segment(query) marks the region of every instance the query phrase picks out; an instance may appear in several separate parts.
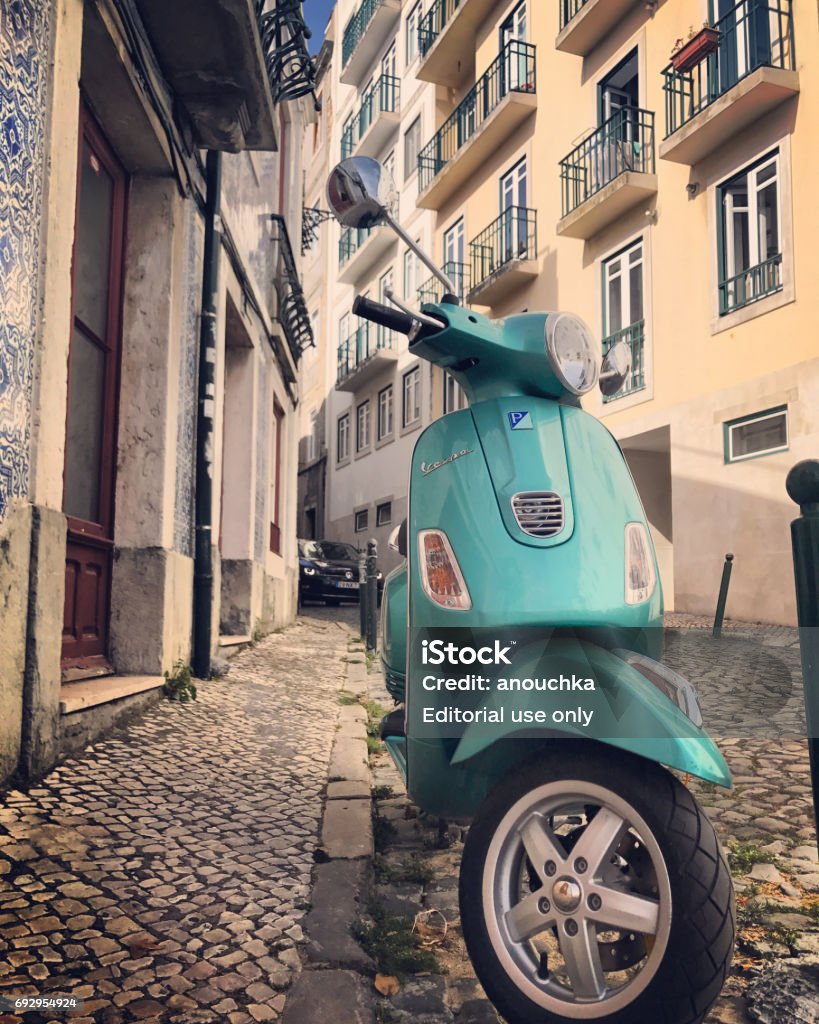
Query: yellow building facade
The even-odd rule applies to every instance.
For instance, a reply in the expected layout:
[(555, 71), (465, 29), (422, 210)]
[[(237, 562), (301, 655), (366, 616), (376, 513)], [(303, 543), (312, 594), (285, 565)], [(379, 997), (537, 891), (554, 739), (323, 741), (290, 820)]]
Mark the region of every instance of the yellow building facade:
[(601, 355), (617, 339), (632, 348), (632, 376), (615, 399), (585, 401), (621, 441), (653, 528), (668, 609), (713, 614), (725, 553), (736, 555), (728, 615), (755, 621), (793, 623), (795, 608), (789, 526), (797, 511), (784, 492), (787, 470), (800, 459), (816, 455), (819, 444), (819, 347), (811, 299), (819, 279), (819, 206), (815, 199), (819, 50), (816, 7), (805, 0), (666, 0), (657, 4), (624, 0), (508, 0), (437, 0), (420, 12), (418, 79), (436, 85), (436, 129), (421, 141), (417, 205), (436, 214), (435, 255), (462, 284), (468, 302), (498, 317), (535, 309), (569, 309), (583, 316), (601, 340)]

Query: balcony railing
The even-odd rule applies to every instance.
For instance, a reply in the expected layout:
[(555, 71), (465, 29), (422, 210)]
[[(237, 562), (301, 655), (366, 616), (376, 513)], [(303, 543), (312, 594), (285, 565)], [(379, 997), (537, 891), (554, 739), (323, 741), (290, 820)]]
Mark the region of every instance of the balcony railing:
[(607, 354), (609, 350), (616, 342), (621, 341), (628, 345), (631, 352), (631, 370), (627, 379), (622, 388), (615, 395), (602, 398), (605, 404), (645, 388), (645, 320), (641, 320), (604, 338), (603, 343), (603, 357)]
[(376, 81), (362, 96), (362, 102), (357, 114), (346, 128), (342, 136), (341, 147), (342, 159), (346, 159), (352, 155), (359, 142), (378, 116), (383, 113), (397, 113), (399, 109), (400, 79), (389, 75), (382, 75)]
[(780, 253), (719, 283), (719, 315), (725, 315), (781, 290), (782, 286), (781, 273), (782, 257)]
[(316, 69), (308, 47), (309, 32), (303, 20), (301, 0), (277, 0), (271, 8), (267, 0), (255, 0), (256, 11), (267, 71), (275, 102), (293, 100), (310, 93), (318, 110), (318, 101), (315, 93)]
[(360, 366), (380, 350), (393, 348), (393, 333), (389, 331), (376, 331), (371, 329), (371, 323), (364, 321), (351, 336), (339, 345), (337, 355), (337, 383), (340, 383)]
[(422, 59), (426, 56), (445, 27), (460, 7), (462, 0), (436, 0), (428, 11), (421, 19), (418, 32), (419, 51)]
[(655, 172), (654, 112), (628, 107), (617, 111), (559, 162), (562, 192), (562, 216), (566, 216), (624, 172), (629, 171), (651, 174)]
[(344, 32), (342, 44), (342, 68), (347, 65), (357, 46), (378, 9), (384, 0), (363, 0)]
[(687, 72), (678, 71), (670, 64), (663, 70), (665, 99), (666, 139), (747, 76), (760, 67), (773, 67), (788, 70), (794, 70), (793, 20), (790, 0), (773, 0), (769, 3), (758, 0), (743, 0), (713, 25), (719, 34), (718, 47)]
[(513, 40), (506, 45), (481, 78), (459, 104), (435, 135), (419, 154), (419, 192), (423, 192), (458, 152), (476, 133), (505, 97), (514, 92), (534, 93), (536, 80), (535, 45)]
[(373, 228), (347, 228), (341, 234), (339, 242), (339, 265), (342, 266), (353, 256), (369, 237), (372, 232)]
[(561, 31), (566, 27), (590, 0), (559, 0), (560, 26)]
[(535, 260), (537, 256), (536, 210), (528, 208), (513, 206), (503, 211), (500, 216), (469, 243), (471, 288), (475, 289), (499, 270), (514, 261)]
[[(470, 268), (468, 264), (454, 261), (447, 261), (442, 269), (456, 287), (456, 294), (461, 300), (465, 299), (470, 286)], [(417, 294), (418, 304), (429, 303), (439, 303), (444, 293), (445, 289), (437, 277), (431, 276), (418, 289)]]
[(270, 216), (273, 223), (273, 243), (277, 246), (276, 273), (274, 284), (277, 300), (276, 319), (281, 325), (293, 358), (297, 363), (304, 349), (314, 345), (313, 329), (299, 275), (293, 250), (284, 218), (280, 215), (275, 214)]

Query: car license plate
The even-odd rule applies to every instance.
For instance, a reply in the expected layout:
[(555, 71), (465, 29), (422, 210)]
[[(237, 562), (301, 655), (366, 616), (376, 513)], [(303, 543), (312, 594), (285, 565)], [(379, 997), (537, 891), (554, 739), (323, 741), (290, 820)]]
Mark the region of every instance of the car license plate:
[(359, 582), (355, 581), (339, 581), (337, 583), (337, 587), (347, 589), (359, 589)]

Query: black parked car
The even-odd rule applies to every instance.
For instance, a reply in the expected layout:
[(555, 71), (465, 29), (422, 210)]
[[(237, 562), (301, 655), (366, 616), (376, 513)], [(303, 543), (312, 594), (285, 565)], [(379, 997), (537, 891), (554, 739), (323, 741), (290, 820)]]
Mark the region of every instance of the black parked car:
[[(348, 543), (325, 540), (299, 540), (299, 601), (301, 605), (308, 601), (325, 601), (329, 604), (338, 604), (342, 601), (359, 601), (359, 551)], [(378, 578), (379, 596), (383, 585), (382, 575), (379, 571)]]

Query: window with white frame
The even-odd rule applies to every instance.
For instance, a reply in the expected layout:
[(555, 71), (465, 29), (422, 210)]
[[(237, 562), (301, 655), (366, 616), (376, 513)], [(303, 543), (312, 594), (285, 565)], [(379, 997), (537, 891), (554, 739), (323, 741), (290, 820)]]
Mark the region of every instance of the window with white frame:
[(464, 390), (452, 376), (444, 371), (443, 413), (445, 414), (461, 410), (467, 407), (468, 403)]
[(421, 367), (417, 366), (403, 375), (402, 426), (407, 427), (421, 419)]
[(376, 526), (381, 526), (388, 525), (391, 521), (391, 502), (387, 501), (377, 505), (376, 508)]
[[(389, 306), (391, 303), (387, 296), (387, 292), (393, 290), (393, 271), (391, 267), (379, 278), (378, 291), (379, 301), (384, 304)], [(392, 348), (394, 340), (394, 332), (382, 324), (377, 324), (377, 344), (378, 348)]]
[(782, 252), (780, 232), (780, 164), (778, 151), (767, 156), (719, 186), (717, 190), (718, 238), (720, 271), (719, 294), (719, 312), (722, 317), (782, 289)]
[[(419, 277), (420, 263), (417, 256), (412, 250), (408, 249), (404, 254), (403, 269), (403, 295), (405, 302), (415, 305), (417, 297), (417, 289), (419, 285)], [(417, 244), (420, 244), (420, 239), (416, 239)]]
[(368, 399), (357, 406), (356, 431), (356, 449), (358, 453), (365, 450), (370, 446), (370, 403)]
[(316, 410), (312, 410), (309, 417), (310, 422), (307, 440), (307, 461), (312, 463), (318, 456), (318, 415)]
[(404, 134), (404, 169), (403, 173), (404, 181), (406, 181), (417, 171), (418, 161), (418, 157), (421, 146), (421, 117), (418, 115)]
[(381, 61), (381, 75), (385, 76), (396, 77), (396, 47), (394, 41), (382, 58)]
[(365, 531), (368, 527), (368, 509), (363, 509), (355, 512), (354, 523), (355, 521), (355, 532), (360, 532)]
[(465, 257), (464, 218), (461, 217), (445, 231), (443, 238), (444, 269), (455, 285), (459, 297), (463, 299), (466, 292), (465, 283)]
[(631, 371), (623, 387), (607, 401), (619, 398), (645, 387), (644, 255), (644, 247), (642, 238), (602, 262), (603, 283), (603, 355), (614, 344), (621, 341), (627, 345), (631, 352)]
[(783, 451), (789, 447), (788, 406), (781, 406), (729, 421), (724, 424), (725, 461), (731, 463)]
[(407, 67), (411, 64), (418, 55), (418, 49), (419, 31), (422, 14), (422, 5), (421, 0), (418, 1), (411, 9), (407, 17), (406, 24), (406, 39), (405, 54)]
[(377, 439), (381, 441), (393, 433), (393, 387), (391, 384), (379, 391), (378, 396), (377, 429)]
[(395, 180), (395, 151), (391, 150), (389, 154), (383, 160), (383, 166), (390, 179)]
[(337, 420), (337, 461), (341, 462), (347, 459), (350, 454), (350, 417), (349, 413), (345, 413)]

